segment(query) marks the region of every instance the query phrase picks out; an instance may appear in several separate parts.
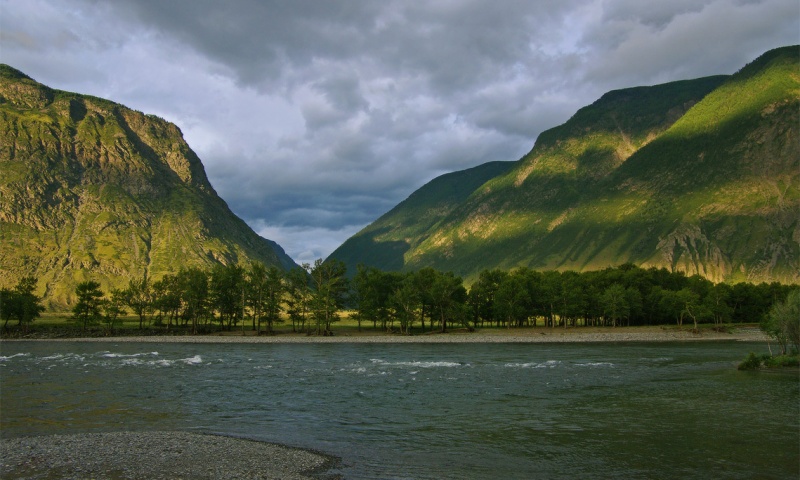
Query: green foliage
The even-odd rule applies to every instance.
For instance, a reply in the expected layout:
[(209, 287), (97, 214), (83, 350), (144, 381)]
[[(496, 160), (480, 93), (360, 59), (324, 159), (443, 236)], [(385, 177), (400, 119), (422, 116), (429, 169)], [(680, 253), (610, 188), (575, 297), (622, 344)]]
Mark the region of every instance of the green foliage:
[(760, 368), (762, 364), (762, 357), (756, 356), (756, 353), (750, 352), (747, 358), (742, 362), (738, 366), (738, 370), (751, 370)]
[(220, 315), (219, 319), (221, 324), (224, 324), (229, 330), (243, 320), (244, 315), (246, 287), (245, 280), (245, 272), (242, 267), (235, 265), (222, 266), (218, 265), (211, 270), (210, 282), (209, 286), (211, 301), (216, 308)]
[(754, 370), (764, 368), (788, 368), (800, 366), (800, 357), (796, 354), (788, 355), (786, 354), (774, 356), (767, 354), (759, 356), (752, 352), (751, 352), (745, 360), (738, 365), (738, 370)]
[(113, 332), (114, 327), (117, 322), (119, 317), (127, 313), (124, 308), (126, 295), (124, 291), (115, 288), (111, 293), (111, 297), (103, 301), (101, 306), (103, 313), (103, 317), (106, 327), (109, 332)]
[(800, 349), (800, 289), (796, 289), (788, 294), (785, 301), (774, 304), (765, 318), (761, 323), (761, 329), (777, 341), (781, 347), (782, 354), (786, 354), (791, 348), (796, 352)]
[(26, 327), (37, 318), (38, 318), (45, 309), (40, 303), (42, 299), (34, 294), (37, 282), (37, 279), (33, 277), (22, 277), (13, 289), (4, 289), (0, 290), (0, 318), (4, 323), (4, 330), (8, 330), (8, 322), (13, 319), (17, 319), (19, 327)]
[(88, 326), (98, 324), (102, 317), (103, 293), (98, 282), (89, 280), (78, 284), (75, 290), (77, 301), (72, 310), (74, 320), (81, 328), (85, 332)]
[(336, 260), (332, 260), (325, 262), (321, 259), (317, 259), (309, 272), (311, 283), (311, 313), (316, 322), (317, 335), (331, 333), (331, 324), (338, 320), (338, 312), (343, 307), (345, 295), (348, 289), (348, 282), (345, 276), (347, 268), (343, 262)]

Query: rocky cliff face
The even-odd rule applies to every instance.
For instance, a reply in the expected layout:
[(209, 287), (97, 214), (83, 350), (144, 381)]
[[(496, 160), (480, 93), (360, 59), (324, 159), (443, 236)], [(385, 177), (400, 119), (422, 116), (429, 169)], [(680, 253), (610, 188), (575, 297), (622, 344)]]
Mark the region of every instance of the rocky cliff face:
[[(387, 243), (403, 255), (398, 269), (411, 270), (428, 266), (473, 278), (483, 269), (526, 267), (538, 269), (592, 270), (625, 263), (666, 268), (704, 276), (715, 281), (765, 281), (800, 282), (800, 86), (800, 49), (796, 46), (770, 51), (731, 77), (720, 76), (610, 92), (593, 104), (578, 111), (568, 122), (541, 134), (531, 152), (507, 170), (491, 178), (445, 210), (443, 215), (412, 236), (397, 236), (391, 227), (397, 219), (409, 217), (401, 205), (349, 240), (331, 256), (382, 268), (392, 268), (375, 260), (373, 253)], [(373, 248), (364, 248), (363, 237), (373, 235)]]
[(208, 266), (218, 263), (241, 263), (255, 260), (285, 268), (294, 264), (278, 245), (260, 237), (234, 215), (208, 182), (202, 163), (185, 142), (178, 127), (155, 116), (143, 114), (107, 100), (50, 89), (6, 65), (0, 66), (0, 241), (0, 286), (12, 286), (21, 275), (33, 275), (39, 278), (39, 290), (54, 307), (70, 304), (75, 283), (91, 278), (98, 281), (107, 289), (125, 286), (130, 278), (150, 277), (156, 279), (183, 266)]

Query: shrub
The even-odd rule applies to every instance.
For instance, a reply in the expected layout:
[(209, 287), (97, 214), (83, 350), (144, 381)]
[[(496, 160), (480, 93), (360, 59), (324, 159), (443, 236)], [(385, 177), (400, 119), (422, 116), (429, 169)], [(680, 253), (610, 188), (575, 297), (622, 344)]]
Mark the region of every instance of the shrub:
[(762, 357), (756, 356), (756, 354), (751, 351), (747, 358), (742, 362), (738, 365), (738, 370), (751, 370), (760, 368), (762, 363)]

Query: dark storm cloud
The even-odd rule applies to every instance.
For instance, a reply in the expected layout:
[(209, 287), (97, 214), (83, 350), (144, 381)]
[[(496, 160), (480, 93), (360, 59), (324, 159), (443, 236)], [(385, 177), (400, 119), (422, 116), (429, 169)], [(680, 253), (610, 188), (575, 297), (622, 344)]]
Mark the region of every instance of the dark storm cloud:
[(54, 87), (103, 96), (177, 123), (202, 159), (213, 185), (230, 206), (259, 233), (280, 243), (299, 262), (326, 255), (341, 242), (437, 175), (495, 160), (516, 160), (530, 149), (539, 132), (564, 122), (577, 110), (611, 89), (734, 71), (768, 49), (797, 42), (799, 7), (796, 0), (677, 0), (665, 3), (630, 0), (553, 1), (505, 0), (501, 2), (469, 0), (403, 1), (118, 0), (110, 3), (91, 0), (0, 0), (1, 60)]

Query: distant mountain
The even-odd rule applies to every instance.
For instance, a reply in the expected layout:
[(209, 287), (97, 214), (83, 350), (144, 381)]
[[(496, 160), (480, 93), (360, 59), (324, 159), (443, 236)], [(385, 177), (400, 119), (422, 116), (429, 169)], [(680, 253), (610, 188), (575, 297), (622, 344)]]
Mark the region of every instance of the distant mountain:
[(435, 180), (346, 242), (330, 256), (344, 261), (352, 268), (359, 263), (392, 270), (413, 270), (428, 266), (474, 279), (482, 269), (513, 268), (592, 270), (624, 263), (661, 267), (703, 276), (715, 281), (765, 281), (800, 282), (800, 46), (772, 50), (731, 76), (719, 76), (609, 92), (562, 125), (542, 133), (530, 153), (477, 186), (464, 181), (459, 197), (436, 196), (434, 184), (456, 182), (470, 171), (458, 172)]
[(100, 282), (104, 289), (125, 286), (130, 278), (148, 277), (157, 279), (184, 266), (208, 267), (215, 264), (241, 263), (254, 260), (288, 269), (295, 264), (276, 243), (261, 238), (231, 211), (210, 185), (201, 162), (184, 140), (178, 127), (157, 117), (143, 114), (107, 100), (47, 88), (7, 65), (0, 65), (0, 273), (0, 287), (13, 286), (22, 275), (35, 275), (39, 280), (39, 292), (52, 306), (65, 306), (72, 301), (75, 284), (89, 278)]

